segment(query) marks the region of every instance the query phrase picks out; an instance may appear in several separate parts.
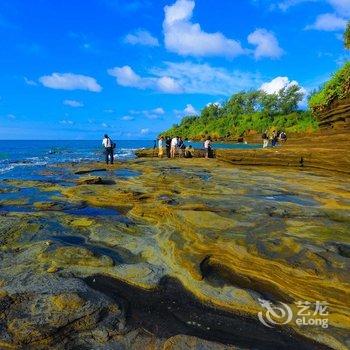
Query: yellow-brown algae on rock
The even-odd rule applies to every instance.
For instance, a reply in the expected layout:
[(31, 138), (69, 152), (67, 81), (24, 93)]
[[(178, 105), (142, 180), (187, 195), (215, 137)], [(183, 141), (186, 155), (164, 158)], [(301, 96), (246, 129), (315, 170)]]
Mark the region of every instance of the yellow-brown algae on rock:
[[(299, 327), (294, 323), (277, 327), (292, 340), (302, 336), (301, 344), (318, 341), (312, 349), (328, 347), (345, 350), (347, 335), (350, 329), (349, 306), (349, 217), (347, 212), (350, 207), (348, 195), (343, 193), (347, 187), (342, 176), (327, 173), (295, 170), (291, 168), (286, 172), (276, 168), (240, 168), (218, 161), (176, 159), (171, 161), (143, 159), (127, 163), (128, 169), (139, 171), (140, 175), (119, 180), (110, 175), (115, 182), (108, 185), (94, 184), (74, 185), (58, 189), (67, 203), (83, 203), (94, 208), (114, 208), (124, 215), (107, 216), (99, 215), (94, 216), (52, 212), (36, 214), (15, 234), (5, 222), (10, 218), (0, 218), (8, 233), (4, 236), (8, 243), (17, 236), (17, 243), (27, 248), (27, 255), (16, 253), (24, 271), (38, 263), (44, 267), (57, 266), (61, 272), (50, 274), (48, 278), (65, 278), (72, 276), (95, 279), (95, 275), (108, 276), (112, 279), (110, 287), (103, 287), (104, 280), (96, 278), (97, 283), (91, 282), (91, 286), (110, 295), (117, 295), (131, 285), (134, 292), (147, 291), (150, 299), (167, 288), (169, 278), (175, 279), (181, 287), (181, 293), (188, 293), (205, 307), (211, 307), (218, 314), (226, 313), (231, 318), (239, 317), (244, 331), (251, 320), (256, 328), (260, 327), (257, 314), (264, 310), (259, 303), (260, 298), (287, 303), (296, 315), (298, 310), (294, 303), (300, 301), (328, 301), (330, 329)], [(35, 238), (25, 230), (29, 223), (36, 231), (36, 239), (54, 242), (49, 247), (43, 243), (36, 255), (33, 246), (25, 245), (25, 237)], [(199, 320), (186, 319), (183, 323), (192, 329), (198, 329)], [(208, 336), (212, 334), (209, 319), (203, 329)], [(155, 303), (144, 308), (154, 311)], [(197, 338), (188, 342), (203, 344)], [(174, 317), (184, 310), (174, 310)], [(187, 341), (179, 340), (178, 344), (185, 345)], [(98, 339), (109, 339), (101, 334)], [(218, 334), (224, 331), (218, 326)], [(90, 167), (84, 164), (86, 172)], [(336, 205), (328, 205), (334, 200)]]
[(75, 310), (81, 308), (85, 303), (85, 301), (78, 295), (74, 293), (70, 293), (68, 294), (64, 294), (56, 295), (51, 297), (51, 301), (54, 307), (61, 311), (67, 309), (71, 310)]
[(58, 267), (72, 266), (93, 267), (108, 267), (113, 266), (113, 262), (111, 258), (104, 256), (97, 257), (90, 251), (88, 249), (76, 247), (60, 247), (51, 252), (41, 253), (38, 257), (39, 262), (45, 263), (46, 262), (50, 263)]

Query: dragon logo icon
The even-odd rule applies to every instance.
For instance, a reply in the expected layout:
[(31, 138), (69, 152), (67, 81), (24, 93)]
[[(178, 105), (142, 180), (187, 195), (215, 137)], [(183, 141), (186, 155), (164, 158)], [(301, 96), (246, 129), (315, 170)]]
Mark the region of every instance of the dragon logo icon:
[(272, 302), (267, 300), (259, 299), (261, 306), (266, 309), (263, 313), (261, 310), (258, 314), (258, 317), (261, 323), (267, 327), (272, 328), (276, 325), (282, 325), (287, 324), (291, 321), (293, 317), (293, 313), (291, 308), (287, 304), (280, 302), (279, 306), (272, 304)]

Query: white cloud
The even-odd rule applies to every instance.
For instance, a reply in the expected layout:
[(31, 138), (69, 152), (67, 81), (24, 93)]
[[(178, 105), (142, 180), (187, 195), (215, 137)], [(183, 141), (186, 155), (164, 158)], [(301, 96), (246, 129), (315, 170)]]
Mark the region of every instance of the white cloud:
[(282, 89), (294, 85), (299, 85), (297, 81), (290, 81), (288, 77), (283, 77), (279, 76), (269, 82), (265, 83), (260, 86), (260, 89), (268, 94), (272, 94), (277, 93)]
[(48, 76), (43, 76), (39, 79), (40, 83), (46, 87), (54, 89), (73, 90), (86, 90), (94, 92), (100, 92), (103, 88), (97, 83), (96, 79), (88, 76), (70, 73), (53, 73)]
[(159, 115), (164, 115), (165, 113), (164, 109), (160, 107), (153, 109), (152, 112)]
[(147, 31), (142, 29), (138, 29), (133, 33), (128, 34), (124, 39), (124, 42), (133, 45), (141, 45), (153, 47), (159, 46), (159, 42), (157, 38), (153, 36)]
[(338, 15), (330, 13), (325, 13), (327, 14), (322, 14), (317, 17), (315, 23), (306, 27), (306, 29), (312, 29), (326, 31), (333, 31), (344, 30), (346, 26), (347, 22), (344, 18), (338, 16)]
[(133, 110), (129, 111), (129, 113), (135, 115), (139, 115), (151, 120), (159, 119), (165, 114), (165, 110), (161, 107), (159, 107), (154, 109), (148, 110), (143, 110), (139, 111), (137, 110)]
[(164, 76), (158, 79), (157, 80), (157, 86), (160, 91), (168, 93), (181, 93), (183, 90), (180, 84), (174, 79), (168, 76)]
[(307, 3), (322, 3), (327, 2), (339, 16), (344, 17), (349, 17), (350, 15), (350, 1), (348, 0), (294, 0), (283, 0), (285, 1), (280, 1), (276, 2), (271, 5), (270, 6), (271, 9), (279, 9), (285, 12), (286, 11), (290, 9), (290, 8), (300, 4)]
[(230, 71), (224, 68), (210, 66), (209, 64), (199, 64), (186, 61), (182, 63), (165, 62), (163, 67), (154, 67), (149, 70), (148, 76), (142, 77), (136, 73), (130, 66), (118, 67), (108, 70), (108, 73), (116, 78), (118, 85), (140, 89), (149, 89), (164, 93), (186, 93), (190, 94), (195, 93), (213, 95), (219, 95), (228, 96), (238, 91), (257, 87), (262, 83), (258, 74), (247, 73), (236, 70)]
[(59, 121), (60, 124), (67, 125), (72, 125), (75, 123), (73, 121), (69, 120), (63, 120)]
[(110, 69), (108, 69), (108, 74), (116, 78), (118, 84), (125, 87), (132, 87), (141, 89), (145, 89), (149, 84), (150, 83), (145, 80), (147, 79), (142, 78), (134, 72), (134, 70), (129, 66), (125, 66), (121, 67), (117, 67)]
[(272, 4), (272, 8), (277, 8), (283, 11), (287, 11), (289, 8), (299, 4), (309, 2), (320, 3), (324, 2), (328, 3), (334, 12), (332, 13), (325, 13), (318, 16), (313, 24), (306, 26), (306, 29), (313, 29), (327, 31), (339, 31), (344, 29), (347, 21), (350, 17), (350, 0), (285, 0)]
[(195, 4), (195, 0), (177, 0), (173, 5), (164, 7), (165, 17), (163, 24), (164, 38), (166, 47), (169, 51), (177, 53), (181, 55), (204, 56), (225, 56), (232, 57), (244, 54), (245, 52), (240, 43), (232, 39), (226, 38), (221, 32), (211, 33), (204, 32), (199, 23), (192, 23), (191, 20)]
[(121, 119), (124, 121), (130, 121), (134, 120), (134, 117), (126, 115), (127, 116), (123, 116)]
[(257, 29), (248, 36), (248, 42), (253, 45), (257, 46), (254, 53), (255, 59), (259, 59), (263, 57), (278, 58), (282, 56), (284, 52), (280, 47), (277, 39), (273, 33), (265, 29)]
[(199, 114), (197, 110), (190, 104), (187, 104), (184, 110), (184, 113), (187, 115), (197, 115)]
[(24, 80), (26, 84), (32, 86), (36, 86), (38, 85), (37, 82), (33, 81), (34, 80), (29, 79), (26, 77), (24, 77)]
[(350, 1), (348, 0), (328, 0), (328, 1), (330, 4), (338, 14), (344, 17), (350, 17)]
[(187, 61), (181, 63), (165, 62), (165, 67), (161, 68), (152, 68), (150, 72), (157, 76), (168, 76), (174, 79), (182, 89), (184, 93), (195, 93), (213, 95), (221, 95), (228, 96), (235, 92), (256, 87), (261, 84), (261, 80), (257, 74), (246, 73), (238, 71), (239, 70), (230, 71), (224, 68), (212, 66), (208, 64), (198, 64)]
[(277, 8), (285, 12), (286, 11), (290, 8), (297, 5), (308, 2), (315, 2), (319, 0), (285, 0), (272, 5), (272, 9)]
[(287, 77), (285, 77), (279, 76), (269, 82), (265, 83), (260, 86), (260, 90), (265, 92), (268, 94), (273, 94), (278, 93), (281, 89), (290, 87), (291, 86), (295, 85), (300, 87), (300, 91), (303, 95), (303, 100), (300, 102), (299, 107), (304, 109), (307, 105), (307, 97), (308, 91), (297, 82), (298, 81), (292, 80), (292, 81)]
[(116, 67), (108, 70), (108, 73), (116, 78), (118, 84), (125, 87), (131, 87), (141, 89), (151, 89), (166, 93), (178, 93), (182, 92), (181, 86), (172, 78), (168, 76), (156, 77), (142, 77), (135, 73), (133, 69), (129, 66), (125, 66), (123, 67)]
[(187, 104), (185, 108), (182, 110), (175, 109), (173, 112), (177, 118), (181, 119), (186, 116), (200, 115), (199, 114), (199, 113), (191, 104)]
[(145, 135), (149, 134), (150, 130), (147, 128), (142, 129), (140, 131), (141, 135)]
[(63, 104), (74, 108), (82, 107), (85, 105), (81, 102), (76, 100), (65, 100), (64, 99)]

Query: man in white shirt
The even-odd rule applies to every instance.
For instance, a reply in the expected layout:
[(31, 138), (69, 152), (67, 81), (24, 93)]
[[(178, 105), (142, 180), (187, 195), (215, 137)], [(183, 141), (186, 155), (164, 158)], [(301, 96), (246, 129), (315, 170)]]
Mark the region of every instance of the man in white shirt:
[(109, 162), (112, 164), (114, 163), (114, 151), (115, 145), (107, 134), (105, 134), (103, 139), (102, 144), (103, 145), (105, 149), (106, 163), (108, 166)]
[(205, 141), (204, 144), (205, 154), (205, 158), (208, 159), (211, 155), (211, 142), (212, 144), (211, 138), (212, 137), (208, 136)]
[(171, 151), (170, 149), (171, 158), (175, 158), (178, 142), (178, 139), (179, 138), (175, 137), (171, 140)]

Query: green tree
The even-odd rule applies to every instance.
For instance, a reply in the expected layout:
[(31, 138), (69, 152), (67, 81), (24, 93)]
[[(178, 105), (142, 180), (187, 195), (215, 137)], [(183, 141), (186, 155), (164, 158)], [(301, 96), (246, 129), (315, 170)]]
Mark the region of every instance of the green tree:
[(350, 21), (349, 21), (346, 28), (344, 35), (344, 44), (347, 49), (350, 49)]
[(281, 89), (278, 93), (278, 112), (283, 115), (289, 114), (297, 110), (298, 108), (298, 104), (302, 101), (304, 94), (301, 89), (299, 85), (293, 84), (290, 85)]
[(208, 122), (211, 120), (216, 119), (219, 117), (221, 108), (220, 109), (220, 105), (216, 104), (210, 104), (204, 108), (201, 113), (201, 118), (202, 118), (204, 122)]
[(261, 92), (259, 98), (259, 103), (261, 107), (262, 108), (260, 108), (264, 116), (268, 116), (270, 118), (275, 114), (277, 113), (278, 107), (278, 101), (279, 97), (278, 94), (274, 93), (275, 94), (269, 94), (265, 92)]

